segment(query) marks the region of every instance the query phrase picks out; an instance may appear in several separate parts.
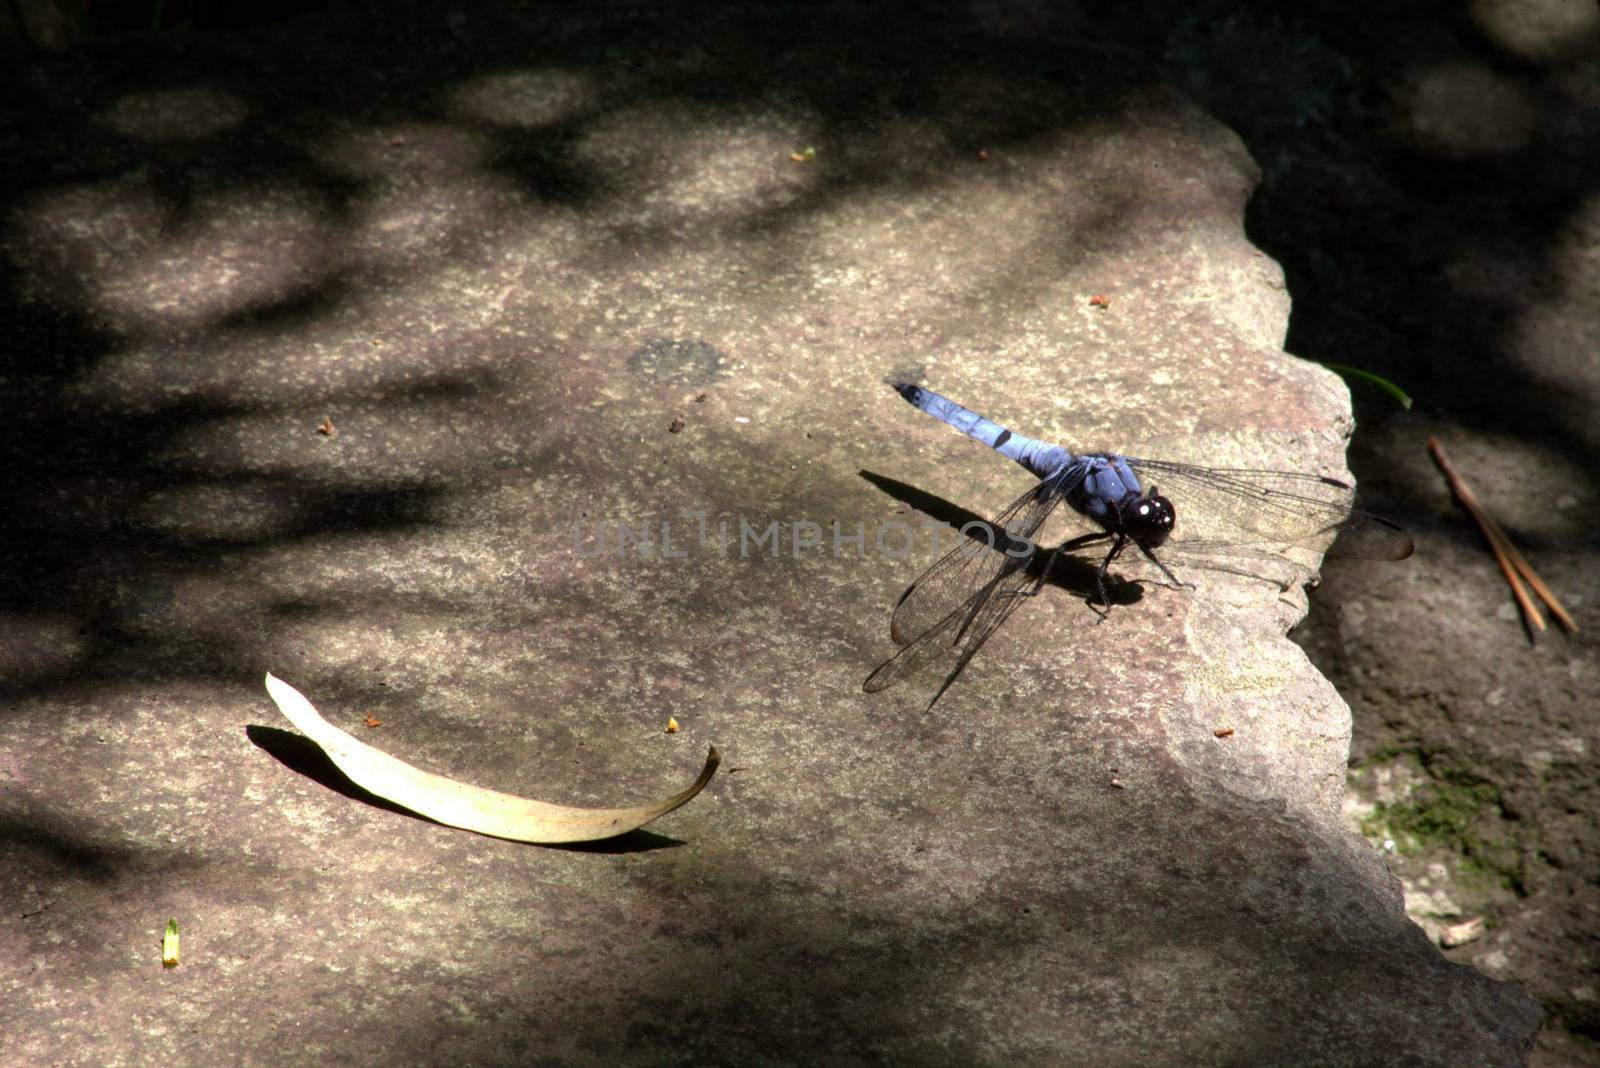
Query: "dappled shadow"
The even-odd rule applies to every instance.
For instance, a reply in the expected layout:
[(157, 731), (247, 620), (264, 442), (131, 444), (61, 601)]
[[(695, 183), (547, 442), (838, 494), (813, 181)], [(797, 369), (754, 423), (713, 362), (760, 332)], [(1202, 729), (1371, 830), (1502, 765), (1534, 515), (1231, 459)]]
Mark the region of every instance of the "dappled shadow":
[[(848, 28), (819, 26), (811, 12), (773, 10), (760, 19), (563, 19), (551, 12), (475, 10), (472, 50), (457, 48), (458, 19), (420, 4), (400, 18), (355, 7), (324, 14), (331, 27), (308, 42), (305, 23), (266, 28), (245, 36), (155, 35), (126, 50), (112, 37), (86, 46), (94, 77), (46, 56), (9, 76), (15, 104), (7, 123), (20, 150), (2, 188), (10, 254), (0, 299), (10, 325), (0, 447), (10, 459), (0, 549), (14, 565), (0, 589), (0, 606), (21, 620), (45, 610), (78, 629), (77, 654), (37, 671), (6, 672), (5, 692), (16, 698), (71, 682), (151, 673), (225, 677), (268, 621), (257, 611), (203, 638), (159, 614), (183, 579), (250, 567), (246, 559), (345, 533), (401, 533), (436, 526), (463, 471), (545, 460), (532, 445), (490, 454), (458, 431), (458, 453), (442, 465), (401, 434), (376, 441), (407, 474), (350, 470), (340, 451), (375, 442), (373, 426), (352, 427), (343, 414), (439, 424), (501, 418), (507, 376), (525, 379), (561, 351), (508, 361), (472, 327), (419, 347), (413, 329), (392, 330), (384, 286), (431, 300), (439, 277), (496, 255), (495, 218), (540, 227), (607, 199), (636, 198), (650, 210), (610, 225), (632, 252), (681, 241), (685, 226), (765, 241), (775, 268), (786, 254), (782, 234), (844, 199), (879, 186), (947, 183), (951, 151), (968, 158), (1115, 111), (1121, 99), (1153, 83), (1153, 68), (1130, 63), (1115, 82), (1078, 84), (1078, 114), (1019, 111), (1005, 87), (1021, 56), (993, 57), (980, 39), (941, 31), (882, 55), (869, 13), (833, 12)], [(720, 201), (700, 203), (684, 166), (637, 159), (627, 131), (677, 117), (698, 137), (740, 130), (757, 114), (802, 138), (841, 146), (826, 168), (795, 169), (775, 142), (771, 169)], [(399, 83), (377, 68), (349, 64), (352, 48), (363, 55), (409, 54), (411, 75)], [(1050, 79), (1082, 82), (1073, 64), (1040, 48), (1026, 59)], [(351, 591), (314, 598), (306, 611), (336, 611), (361, 599)], [(1111, 230), (1127, 203), (1110, 192), (1094, 210)], [(1000, 275), (984, 284), (1014, 300), (1033, 283)], [(884, 152), (905, 130), (935, 153)], [(177, 513), (197, 505), (218, 513), (208, 525)], [(603, 266), (604, 239), (577, 265)], [(341, 436), (319, 439), (314, 430), (326, 415)], [(138, 574), (144, 593), (126, 594), (123, 574)], [(277, 613), (292, 612), (281, 593), (268, 595)]]
[[(1526, 321), (1560, 299), (1580, 268), (1564, 250), (1590, 210), (1598, 181), (1587, 161), (1600, 145), (1600, 127), (1577, 119), (1576, 73), (1600, 45), (1600, 25), (1571, 8), (1568, 19), (1505, 21), (1503, 14), (1432, 2), (1414, 11), (1403, 33), (1356, 18), (1332, 3), (1298, 8), (1290, 19), (1272, 5), (1231, 6), (1212, 31), (1174, 38), (1164, 49), (1173, 73), (1238, 132), (1263, 166), (1263, 180), (1246, 213), (1249, 236), (1283, 265), (1294, 304), (1286, 347), (1304, 358), (1356, 366), (1409, 387), (1427, 420), (1553, 450), (1580, 472), (1596, 471), (1600, 447), (1592, 432), (1593, 380), (1576, 372), (1581, 355), (1547, 345), (1543, 360), (1531, 357)], [(1356, 383), (1352, 388), (1361, 422), (1375, 431), (1352, 439), (1352, 463), (1372, 498), (1406, 511), (1431, 467), (1370, 450), (1391, 440), (1385, 429), (1407, 420), (1390, 399)], [(1259, 74), (1228, 77), (1245, 47)], [(1338, 72), (1319, 86), (1299, 84), (1312, 68)], [(1450, 523), (1447, 537), (1475, 538), (1464, 524)]]
[[(570, 607), (572, 630), (605, 627), (588, 609), (600, 595), (568, 575), (482, 578), (505, 543), (437, 546), (429, 536), (478, 521), (481, 496), (568, 492), (579, 464), (545, 428), (586, 422), (648, 467), (651, 447), (602, 423), (616, 390), (585, 365), (616, 369), (669, 319), (678, 280), (618, 286), (580, 323), (551, 313), (545, 291), (615, 283), (614, 265), (692, 253), (686, 272), (722, 266), (719, 240), (759, 243), (727, 285), (797, 290), (796, 263), (829, 247), (805, 228), (831, 210), (880, 190), (933, 191), (984, 166), (985, 197), (1006, 193), (1003, 152), (1087, 123), (1116, 130), (1124, 104), (1155, 84), (1154, 68), (1130, 57), (1118, 74), (1080, 70), (1053, 34), (976, 33), (960, 11), (893, 9), (889, 34), (880, 9), (742, 11), (685, 4), (642, 17), (604, 8), (349, 4), (318, 23), (239, 37), (147, 37), (3, 75), (13, 108), (2, 128), (13, 158), (0, 181), (7, 250), (0, 319), (8, 323), (0, 448), (9, 465), (0, 503), (0, 609), (11, 616), (0, 713), (101, 682), (230, 683), (293, 649), (329, 674), (376, 670), (344, 623), (388, 611), (473, 628), (509, 596)], [(1041, 868), (995, 878), (1017, 910), (970, 918), (965, 900), (878, 912), (872, 890), (801, 917), (777, 876), (730, 863), (676, 878), (652, 869), (638, 885), (720, 925), (665, 922), (676, 951), (635, 983), (635, 1014), (620, 1024), (608, 991), (581, 988), (562, 1016), (593, 1033), (697, 1053), (703, 1063), (883, 1057), (886, 1033), (935, 1064), (994, 1060), (969, 1038), (931, 1040), (968, 965), (1001, 979), (1013, 946), (1044, 952), (1052, 937), (1021, 917), (1032, 899), (1056, 922), (1079, 915), (1080, 896)], [(1465, 367), (1453, 416), (1520, 437), (1545, 434), (1593, 461), (1580, 401), (1518, 372), (1499, 347), (1519, 297), (1449, 286), (1406, 310), (1385, 303), (1403, 273), (1443, 273), (1433, 248), (1485, 255), (1528, 234), (1511, 226), (1444, 236), (1407, 219), (1429, 192), (1407, 192), (1379, 222), (1335, 204), (1342, 175), (1299, 182), (1268, 160), (1267, 184), (1251, 209), (1260, 240), (1286, 262), (1297, 301), (1291, 348), (1402, 378), (1426, 378), (1444, 353)], [(1097, 917), (1154, 957), (1179, 944), (1204, 957), (1251, 925), (1201, 893), (1174, 902), (1150, 895), (1163, 920), (1152, 930), (1131, 907)], [(1064, 272), (1087, 247), (1112, 244), (1137, 210), (1139, 189), (1106, 189), (1080, 212), (1017, 213), (1015, 228), (1044, 235)], [(908, 299), (1030, 310), (1050, 293), (1048, 273), (1006, 264), (936, 296), (928, 263), (894, 275)], [(248, 738), (294, 771), (365, 805), (404, 812), (354, 786), (299, 735), (251, 725)], [(126, 858), (79, 847), (26, 813), (5, 833), (99, 879)], [(516, 1060), (515, 1040), (551, 1017), (544, 1006), (521, 1005), (464, 1029), (492, 1055)], [(1237, 809), (1178, 792), (1201, 842), (1224, 854), (1239, 843)], [(1529, 256), (1569, 217), (1592, 180), (1573, 173), (1537, 203)], [(1343, 953), (1348, 930), (1303, 922), (1289, 949), (1311, 971), (1333, 945), (1335, 967), (1367, 968)], [(1075, 1020), (1113, 1020), (1128, 998), (1085, 996), (1063, 970), (1049, 1006)], [(1077, 108), (1044, 114), (1008, 93), (1014, 72), (1076, 87)], [(878, 489), (948, 524), (983, 517), (900, 482), (862, 472)], [(437, 1040), (438, 1011), (425, 1005), (407, 1019), (362, 1019), (380, 1041), (398, 1029), (417, 1052)], [(1418, 477), (1356, 454), (1379, 502), (1417, 498)], [(1537, 169), (1538, 156), (1514, 153), (1465, 175), (1477, 193)], [(575, 853), (685, 855), (675, 840), (638, 833)], [(1066, 557), (1050, 579), (1085, 599), (1095, 597), (1094, 563)], [(610, 634), (604, 684), (635, 669), (636, 636)], [(1266, 1010), (1239, 1055), (1248, 1064), (1285, 1040)], [(1064, 27), (1089, 36), (1139, 28), (1121, 7)], [(1452, 159), (1406, 157), (1404, 173), (1420, 187), (1447, 176)], [(900, 308), (844, 285), (838, 297), (873, 309), (886, 332)], [(738, 462), (792, 469), (779, 443), (739, 452)], [(527, 960), (479, 961), (518, 991)], [(1038, 836), (1009, 844), (1028, 863), (1062, 843)], [(738, 592), (760, 608), (791, 591), (749, 582)], [(734, 502), (755, 474), (707, 475)], [(575, 642), (551, 660), (593, 659), (597, 643)], [(949, 249), (1005, 237), (952, 231)], [(823, 149), (809, 170), (788, 155), (810, 143)], [(1383, 21), (1343, 19), (1354, 33), (1384, 33)], [(598, 221), (584, 212), (620, 204), (632, 209)], [(509, 665), (526, 651), (496, 633)], [(455, 665), (439, 663), (426, 682), (442, 686)], [(402, 624), (393, 644), (425, 648)], [(716, 610), (682, 593), (685, 614)], [(536, 606), (513, 621), (538, 631)], [(361, 674), (343, 692), (376, 688)]]
[(36, 810), (11, 810), (0, 817), (0, 853), (10, 865), (26, 867), (37, 880), (63, 872), (68, 879), (109, 885), (126, 875), (129, 864), (140, 852), (119, 844), (109, 844), (67, 825), (58, 814)]
[[(576, 356), (538, 302), (540, 286), (580, 284), (614, 260), (735, 239), (776, 279), (793, 270), (794, 233), (839, 204), (881, 188), (937, 190), (981, 166), (977, 157), (1107, 116), (1155, 84), (1154, 68), (1131, 61), (1106, 80), (1047, 47), (995, 56), (983, 40), (936, 20), (914, 44), (884, 55), (867, 29), (876, 17), (841, 9), (823, 26), (811, 12), (769, 12), (760, 19), (572, 18), (555, 10), (473, 11), (470, 50), (455, 15), (419, 4), (398, 17), (355, 7), (330, 12), (317, 32), (300, 23), (231, 36), (152, 35), (134, 49), (101, 39), (81, 55), (94, 74), (46, 56), (9, 75), (17, 105), (6, 121), (20, 152), (3, 182), (7, 259), (0, 304), (12, 322), (0, 444), (12, 464), (0, 501), (0, 549), (14, 565), (0, 581), (0, 606), (20, 633), (41, 616), (73, 636), (47, 649), (19, 646), (0, 687), (13, 700), (112, 678), (232, 678), (288, 625), (397, 599), (442, 613), (452, 597), (397, 594), (392, 579), (306, 594), (290, 561), (354, 535), (414, 536), (447, 525), (461, 491), (497, 470), (547, 471), (560, 461), (533, 432), (518, 438), (497, 428), (559, 420), (593, 398), (559, 381)], [(535, 274), (506, 287), (500, 305), (514, 330), (480, 324), (476, 305), (457, 302), (457, 280), (511, 254), (572, 273), (563, 280)], [(1137, 201), (1132, 190), (1108, 190), (1071, 219), (1042, 216), (1031, 225), (1110, 240)], [(699, 190), (698, 154), (719, 162), (728, 140), (749, 134), (774, 140), (714, 198)], [(1026, 303), (1051, 280), (1020, 268), (980, 277), (964, 300)], [(1020, 108), (1010, 89), (1016, 68), (1073, 88), (1072, 110)], [(670, 161), (640, 156), (637, 139), (676, 121), (694, 142)], [(574, 214), (616, 202), (642, 205), (599, 224), (583, 250), (572, 246)], [(380, 65), (350, 64), (353, 55), (409, 54), (411, 76), (397, 82)], [(824, 166), (796, 168), (787, 152), (809, 139), (834, 146)], [(631, 323), (598, 328), (636, 346)], [(208, 602), (203, 626), (194, 626), (194, 598)], [(1072, 585), (1072, 563), (1054, 576)]]

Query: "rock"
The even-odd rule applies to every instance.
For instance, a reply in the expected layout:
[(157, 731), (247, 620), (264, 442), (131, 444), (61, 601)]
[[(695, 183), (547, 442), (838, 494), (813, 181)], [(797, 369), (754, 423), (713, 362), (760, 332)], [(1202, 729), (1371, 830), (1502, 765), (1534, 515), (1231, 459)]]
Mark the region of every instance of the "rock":
[[(5, 530), (7, 634), (41, 634), (6, 680), (5, 743), (28, 773), (7, 786), (4, 894), (30, 903), (0, 985), (0, 1024), (16, 1061), (291, 1063), (1515, 1064), (1539, 1017), (1521, 990), (1446, 961), (1404, 914), (1398, 882), (1340, 820), (1349, 712), (1283, 634), (1305, 609), (1303, 593), (1241, 575), (1184, 574), (1198, 589), (1129, 588), (1103, 624), (1089, 609), (1086, 569), (1025, 604), (930, 713), (930, 685), (863, 695), (897, 591), (930, 559), (915, 510), (988, 512), (1027, 488), (1011, 465), (907, 408), (879, 380), (912, 367), (951, 397), (1054, 441), (1207, 462), (1339, 472), (1350, 413), (1339, 381), (1280, 352), (1289, 304), (1278, 269), (1244, 240), (1240, 216), (1256, 172), (1235, 138), (1120, 50), (955, 37), (903, 10), (889, 48), (878, 14), (853, 7), (625, 10), (400, 4), (371, 22), (346, 9), (270, 32), (97, 55), (77, 96), (41, 98), (5, 132), (18, 150), (5, 252), (16, 273), (4, 435), (19, 524)], [(596, 850), (536, 850), (449, 831), (328, 788), (259, 727), (274, 718), (257, 679), (270, 666), (347, 727), (378, 717), (397, 757), (501, 790), (588, 806), (659, 794), (721, 745), (726, 770), (697, 801), (627, 842)], [(169, 914), (184, 927), (183, 967), (162, 974), (156, 947)], [(598, 556), (576, 551), (577, 521), (634, 537)], [(880, 551), (874, 533), (898, 521), (919, 535), (912, 557)], [(692, 395), (693, 432), (667, 430)], [(779, 538), (748, 551), (742, 526)]]

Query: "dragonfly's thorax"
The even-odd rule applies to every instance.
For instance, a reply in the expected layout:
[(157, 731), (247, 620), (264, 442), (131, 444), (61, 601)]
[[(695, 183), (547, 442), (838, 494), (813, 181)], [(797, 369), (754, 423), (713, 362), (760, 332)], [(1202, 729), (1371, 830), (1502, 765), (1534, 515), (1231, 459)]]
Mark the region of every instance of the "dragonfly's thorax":
[(1058, 486), (1072, 507), (1094, 520), (1107, 531), (1124, 536), (1149, 548), (1157, 547), (1166, 541), (1175, 527), (1176, 511), (1170, 499), (1158, 494), (1152, 485), (1148, 491), (1142, 487), (1127, 459), (1119, 454), (1096, 453), (1074, 457), (1059, 474)]
[(1076, 456), (1061, 473), (1060, 488), (1071, 507), (1093, 519), (1104, 528), (1114, 530), (1120, 527), (1127, 502), (1141, 498), (1143, 494), (1140, 484), (1122, 456), (1098, 453)]

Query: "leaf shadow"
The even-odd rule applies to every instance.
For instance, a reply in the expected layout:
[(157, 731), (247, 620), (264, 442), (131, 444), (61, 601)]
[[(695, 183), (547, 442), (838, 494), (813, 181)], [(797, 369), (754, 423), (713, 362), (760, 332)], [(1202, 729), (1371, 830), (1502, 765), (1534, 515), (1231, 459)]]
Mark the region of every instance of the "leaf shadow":
[[(463, 833), (477, 833), (461, 828), (451, 827), (370, 791), (351, 780), (331, 759), (323, 749), (300, 733), (251, 723), (244, 729), (249, 740), (291, 770), (349, 799), (371, 807)], [(514, 843), (520, 845), (606, 855), (639, 853), (681, 846), (683, 841), (640, 829), (636, 829), (607, 839), (573, 843)], [(511, 841), (483, 834), (498, 841)]]

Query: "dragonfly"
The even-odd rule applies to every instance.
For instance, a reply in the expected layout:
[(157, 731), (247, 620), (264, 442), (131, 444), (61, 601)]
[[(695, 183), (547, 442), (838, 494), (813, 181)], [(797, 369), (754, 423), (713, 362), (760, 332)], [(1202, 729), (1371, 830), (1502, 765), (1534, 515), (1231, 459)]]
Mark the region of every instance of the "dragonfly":
[[(934, 697), (935, 703), (1011, 612), (1045, 585), (1060, 555), (1106, 545), (1095, 574), (1102, 620), (1111, 610), (1105, 579), (1114, 561), (1131, 547), (1153, 564), (1175, 589), (1184, 587), (1161, 557), (1183, 558), (1203, 567), (1218, 567), (1217, 558), (1257, 555), (1261, 546), (1314, 545), (1336, 555), (1375, 560), (1404, 560), (1414, 552), (1413, 538), (1398, 524), (1355, 507), (1354, 487), (1331, 477), (1283, 471), (1213, 468), (1134, 457), (1112, 452), (1079, 453), (1012, 431), (912, 381), (888, 381), (907, 402), (1020, 464), (1039, 481), (987, 523), (967, 523), (964, 542), (944, 555), (902, 593), (891, 616), (891, 638), (901, 649), (864, 680), (867, 693), (884, 690), (954, 652), (955, 665)], [(1092, 532), (1059, 543), (1041, 568), (1035, 565), (1035, 537), (1062, 503), (1087, 520)]]

